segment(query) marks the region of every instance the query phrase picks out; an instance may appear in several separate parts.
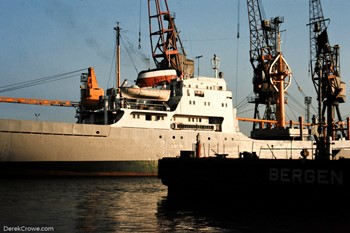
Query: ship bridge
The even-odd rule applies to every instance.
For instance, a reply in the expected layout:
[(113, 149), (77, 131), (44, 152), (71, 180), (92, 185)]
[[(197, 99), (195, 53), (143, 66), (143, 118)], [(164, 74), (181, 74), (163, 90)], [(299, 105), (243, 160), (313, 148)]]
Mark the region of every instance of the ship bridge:
[(172, 129), (186, 129), (191, 130), (195, 129), (200, 130), (224, 132), (230, 132), (234, 131), (234, 118), (232, 102), (232, 93), (227, 88), (226, 81), (221, 78), (198, 77), (196, 78), (186, 79), (182, 81), (181, 96), (174, 112), (172, 120)]

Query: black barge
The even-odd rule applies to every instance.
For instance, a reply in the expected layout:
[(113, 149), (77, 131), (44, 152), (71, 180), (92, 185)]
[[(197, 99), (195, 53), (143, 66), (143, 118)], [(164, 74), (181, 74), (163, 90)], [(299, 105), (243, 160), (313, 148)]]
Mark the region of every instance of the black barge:
[(158, 176), (164, 185), (168, 186), (168, 200), (211, 203), (221, 202), (238, 206), (246, 206), (250, 205), (259, 206), (273, 206), (280, 207), (284, 206), (295, 207), (350, 207), (350, 159), (331, 160), (285, 159), (260, 159), (254, 156), (247, 156), (239, 158), (227, 158), (223, 156), (199, 158), (186, 156), (175, 158), (163, 158), (159, 160), (158, 169)]

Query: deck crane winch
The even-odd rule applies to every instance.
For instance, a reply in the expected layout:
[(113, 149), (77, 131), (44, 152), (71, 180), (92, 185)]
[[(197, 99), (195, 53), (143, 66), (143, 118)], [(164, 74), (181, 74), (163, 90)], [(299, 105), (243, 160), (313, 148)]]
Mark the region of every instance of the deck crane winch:
[[(254, 138), (269, 138), (273, 137), (273, 130), (277, 129), (281, 130), (285, 129), (285, 99), (284, 94), (290, 83), (292, 77), (292, 73), (290, 68), (282, 54), (280, 47), (280, 24), (284, 22), (284, 17), (278, 17), (267, 19), (263, 16), (261, 4), (259, 0), (247, 0), (248, 15), (250, 32), (250, 61), (254, 71), (253, 78), (253, 83), (255, 96), (248, 101), (255, 104), (254, 117), (256, 120), (253, 124), (253, 129), (250, 135)], [(259, 111), (260, 105), (265, 105), (265, 111), (262, 118)], [(270, 122), (277, 122), (275, 125)]]
[(151, 44), (152, 54), (153, 59), (158, 70), (159, 69), (165, 69), (172, 68), (176, 70), (179, 77), (184, 76), (193, 77), (194, 73), (194, 61), (186, 58), (186, 53), (183, 46), (177, 29), (175, 23), (175, 14), (170, 12), (168, 5), (167, 0), (148, 0), (149, 27)]
[(339, 45), (331, 46), (329, 40), (327, 30), (329, 19), (324, 18), (320, 0), (309, 0), (309, 24), (308, 24), (310, 31), (310, 71), (312, 80), (317, 94), (318, 106), (318, 131), (316, 137), (318, 145), (318, 151), (316, 154), (324, 158), (329, 159), (332, 154), (331, 146), (331, 140), (335, 139), (337, 130), (340, 130), (342, 138), (345, 136), (343, 125), (335, 122), (335, 114), (337, 114), (338, 122), (342, 121), (338, 103), (345, 103), (345, 84), (340, 77), (340, 49)]

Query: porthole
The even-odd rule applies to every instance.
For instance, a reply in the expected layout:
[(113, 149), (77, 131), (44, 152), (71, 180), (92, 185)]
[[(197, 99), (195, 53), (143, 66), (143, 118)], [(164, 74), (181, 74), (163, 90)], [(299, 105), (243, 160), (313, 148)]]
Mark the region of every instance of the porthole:
[(159, 135), (160, 140), (162, 137), (162, 135)]
[(174, 139), (175, 139), (175, 136), (171, 137)]
[(96, 131), (96, 134), (100, 134), (100, 131)]
[(209, 140), (212, 138), (208, 137), (208, 141)]

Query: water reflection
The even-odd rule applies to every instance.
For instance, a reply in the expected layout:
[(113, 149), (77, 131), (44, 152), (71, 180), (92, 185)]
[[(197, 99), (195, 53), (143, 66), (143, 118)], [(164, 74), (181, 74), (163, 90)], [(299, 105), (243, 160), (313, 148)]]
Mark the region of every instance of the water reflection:
[(310, 212), (298, 211), (290, 212), (283, 209), (283, 202), (279, 210), (266, 209), (256, 210), (248, 208), (244, 209), (231, 206), (211, 204), (210, 200), (199, 205), (189, 202), (175, 202), (166, 198), (166, 187), (156, 178), (75, 178), (73, 179), (22, 179), (0, 180), (0, 227), (7, 226), (47, 226), (54, 227), (56, 232), (97, 232), (101, 233), (112, 232), (350, 232), (350, 215), (345, 212)]
[(93, 185), (84, 188), (82, 192), (77, 197), (77, 210), (78, 210), (75, 230), (83, 232), (136, 232), (142, 229), (152, 232), (157, 232), (155, 221), (156, 203), (159, 195), (165, 194), (165, 190), (161, 188), (160, 184), (153, 179), (141, 178), (119, 178), (110, 180), (106, 179), (99, 181), (99, 186)]

